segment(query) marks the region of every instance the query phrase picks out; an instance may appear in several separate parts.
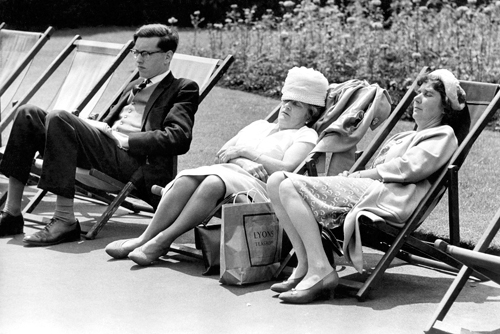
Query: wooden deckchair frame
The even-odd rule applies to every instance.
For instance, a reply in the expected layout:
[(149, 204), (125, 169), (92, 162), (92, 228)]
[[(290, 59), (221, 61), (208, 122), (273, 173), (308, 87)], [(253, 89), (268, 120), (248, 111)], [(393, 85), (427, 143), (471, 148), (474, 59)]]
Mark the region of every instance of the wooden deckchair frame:
[(435, 246), (441, 250), (450, 254), (464, 265), (445, 294), (434, 313), (430, 322), (424, 331), (426, 333), (449, 333), (448, 326), (442, 321), (457, 298), (459, 294), (474, 271), (478, 271), (498, 284), (500, 284), (500, 257), (485, 253), (493, 239), (500, 229), (500, 208), (491, 220), (488, 226), (472, 251), (449, 245), (441, 240), (436, 240)]
[[(452, 257), (430, 245), (410, 235), (423, 221), (437, 204), (444, 192), (448, 188), (449, 204), (449, 219), (450, 241), (453, 245), (459, 244), (458, 175), (458, 171), (470, 148), (496, 111), (500, 106), (500, 95), (499, 86), (495, 85), (497, 93), (480, 116), (472, 119), (472, 127), (469, 134), (450, 160), (450, 164), (444, 167), (437, 177), (431, 189), (402, 229), (398, 229), (386, 224), (362, 224), (362, 240), (376, 239), (380, 242), (376, 245), (371, 244), (366, 246), (384, 251), (384, 255), (366, 281), (362, 283), (341, 278), (340, 285), (350, 289), (356, 290), (356, 296), (361, 302), (367, 298), (369, 290), (380, 281), (385, 271), (396, 256), (410, 263), (423, 265), (433, 268), (454, 272), (460, 267), (460, 263)], [(356, 161), (350, 172), (362, 170), (385, 140), (413, 100), (417, 86), (416, 79), (389, 118), (367, 148)], [(293, 249), (285, 259), (275, 275), (276, 278), (282, 271), (294, 253)], [(314, 161), (309, 161), (307, 169), (310, 175), (316, 175)], [(483, 105), (485, 101), (468, 101), (469, 105)], [(424, 66), (418, 76), (427, 72), (430, 68)], [(462, 85), (467, 85), (469, 82), (461, 81)]]
[(29, 51), (24, 57), (24, 59), (20, 62), (18, 66), (9, 76), (6, 81), (4, 85), (0, 86), (0, 97), (5, 92), (16, 79), (19, 75), (29, 64), (33, 60), (36, 55), (50, 38), (54, 31), (54, 28), (50, 26), (42, 33), (34, 33), (14, 30), (10, 30), (4, 29), (5, 23), (0, 23), (0, 30), (8, 31), (17, 33), (22, 34), (34, 34), (39, 36), (39, 40)]
[[(365, 282), (361, 284), (344, 281), (348, 287), (357, 289), (356, 296), (361, 302), (367, 298), (369, 290), (380, 282), (384, 273), (394, 258), (398, 257), (410, 263), (424, 265), (428, 267), (455, 272), (460, 267), (460, 263), (452, 257), (429, 244), (411, 235), (422, 223), (435, 207), (446, 190), (448, 190), (449, 202), (449, 219), (450, 241), (456, 246), (459, 242), (459, 219), (458, 196), (458, 172), (465, 158), (479, 135), (500, 106), (500, 94), (499, 85), (489, 84), (483, 84), (496, 86), (496, 94), (482, 113), (475, 123), (473, 122), (469, 133), (452, 157), (449, 164), (440, 171), (427, 194), (403, 228), (398, 229), (386, 224), (367, 224), (361, 223), (362, 239), (367, 241), (375, 238), (388, 244), (388, 247), (377, 247), (372, 244), (366, 246), (384, 251), (384, 254)], [(384, 140), (376, 138), (374, 145), (367, 150), (355, 164), (351, 171), (361, 170)], [(403, 102), (409, 104), (414, 95), (409, 92), (404, 96), (411, 100)], [(461, 81), (462, 87), (471, 82)], [(480, 104), (481, 101), (472, 101), (470, 102)], [(392, 119), (386, 126), (391, 126)]]
[[(25, 35), (34, 37), (38, 39), (30, 49), (25, 53), (20, 61), (17, 65), (6, 78), (3, 84), (0, 85), (0, 96), (1, 98), (11, 87), (13, 92), (12, 96), (15, 96), (16, 92), (23, 81), (34, 58), (50, 38), (54, 31), (54, 28), (50, 26), (43, 32), (31, 32), (15, 30), (4, 29), (5, 24), (4, 22), (0, 24), (0, 31), (13, 35)], [(9, 104), (13, 102), (11, 98), (8, 98), (7, 105), (3, 105), (3, 109), (10, 107)], [(12, 86), (16, 81), (18, 79), (18, 86)], [(0, 136), (0, 147), (2, 144), (2, 139)], [(0, 110), (2, 110), (2, 106), (0, 104)], [(0, 122), (2, 117), (0, 112)]]
[[(47, 69), (33, 85), (23, 97), (19, 99), (19, 100), (6, 117), (0, 122), (0, 130), (5, 129), (9, 122), (13, 120), (16, 114), (18, 107), (27, 103), (45, 83), (52, 75), (55, 71), (69, 56), (77, 48), (81, 45), (84, 47), (90, 45), (88, 41), (84, 40), (77, 34), (49, 66)], [(116, 59), (112, 66), (104, 73), (93, 87), (91, 87), (84, 99), (77, 106), (76, 111), (82, 111), (85, 107), (106, 82), (119, 65), (128, 54), (133, 42), (131, 41), (125, 43), (116, 57)], [(115, 43), (90, 42), (104, 47), (113, 45)]]
[[(111, 43), (85, 40), (77, 34), (59, 54), (39, 78), (19, 101), (14, 105), (0, 124), (0, 130), (4, 130), (14, 118), (19, 107), (29, 102), (32, 97), (42, 88), (64, 61), (66, 61), (72, 54), (76, 54), (77, 50), (81, 50), (84, 52), (95, 52), (115, 55), (111, 64), (101, 75), (92, 87), (88, 87), (88, 90), (80, 102), (76, 106), (73, 112), (77, 115), (82, 111), (106, 83), (117, 68), (126, 57), (133, 45), (133, 41), (131, 40), (124, 44)], [(30, 214), (46, 193), (44, 190), (39, 190), (23, 210), (23, 214), (26, 220), (41, 223), (43, 222), (40, 217)], [(1, 202), (4, 203), (7, 192), (3, 192)], [(63, 88), (59, 86), (59, 91)]]
[[(91, 228), (84, 236), (88, 239), (94, 239), (100, 231), (120, 206), (122, 206), (136, 213), (140, 211), (153, 212), (153, 208), (148, 206), (143, 205), (126, 201), (127, 197), (130, 196), (135, 189), (135, 184), (140, 176), (140, 170), (133, 176), (129, 182), (124, 183), (109, 176), (95, 169), (91, 169), (88, 175), (107, 185), (111, 188), (116, 188), (117, 196), (109, 194), (113, 191), (104, 191), (81, 183), (78, 185), (92, 196), (109, 204), (105, 211)], [(233, 55), (228, 55), (223, 59), (219, 59), (215, 68), (204, 87), (200, 87), (200, 92), (199, 103), (202, 102), (211, 90), (225, 73), (234, 60)], [(195, 61), (202, 61), (207, 58), (180, 54), (173, 54), (178, 60)], [(130, 82), (138, 77), (137, 69), (117, 93), (112, 101), (117, 101), (122, 92), (128, 84)]]

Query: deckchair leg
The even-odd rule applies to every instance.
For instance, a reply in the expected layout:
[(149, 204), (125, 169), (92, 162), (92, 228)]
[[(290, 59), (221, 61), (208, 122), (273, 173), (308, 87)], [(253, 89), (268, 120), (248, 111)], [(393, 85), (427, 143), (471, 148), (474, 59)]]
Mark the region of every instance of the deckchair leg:
[(361, 289), (357, 292), (356, 296), (359, 301), (363, 301), (367, 298), (370, 288), (376, 286), (382, 278), (382, 276), (398, 253), (404, 243), (406, 238), (405, 236), (409, 234), (410, 227), (409, 224), (403, 228), (398, 236), (394, 241), (388, 250), (386, 251), (374, 270), (369, 276), (363, 285)]
[(277, 279), (287, 265), (288, 263), (295, 253), (294, 249), (291, 249), (289, 253), (288, 253), (286, 257), (283, 261), (280, 266), (277, 270), (273, 276), (274, 279)]
[[(442, 321), (466, 283), (473, 271), (470, 267), (463, 266), (459, 273), (441, 301), (429, 324), (425, 330), (426, 333), (431, 333), (432, 330), (437, 321)], [(500, 229), (500, 210), (498, 210), (495, 216), (490, 223), (483, 235), (474, 248), (474, 252), (484, 252), (488, 247), (493, 239)]]
[(132, 182), (128, 182), (118, 195), (115, 198), (98, 220), (89, 231), (85, 236), (85, 238), (90, 240), (94, 239), (99, 232), (104, 226), (116, 211), (120, 205), (135, 188), (134, 184)]
[(32, 199), (29, 202), (23, 210), (22, 213), (24, 214), (31, 213), (41, 201), (48, 191), (47, 190), (39, 189)]
[(453, 165), (448, 168), (448, 173), (449, 185), (448, 190), (449, 212), (449, 223), (450, 243), (453, 245), (458, 246), (460, 242), (459, 204), (458, 170), (458, 166)]
[(2, 206), (6, 201), (7, 195), (7, 191), (5, 191), (0, 197), (0, 206)]

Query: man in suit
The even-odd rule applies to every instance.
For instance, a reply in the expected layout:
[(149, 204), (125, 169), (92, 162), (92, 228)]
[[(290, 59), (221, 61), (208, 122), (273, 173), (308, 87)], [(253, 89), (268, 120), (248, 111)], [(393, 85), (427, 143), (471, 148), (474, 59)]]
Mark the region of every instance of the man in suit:
[(38, 151), (43, 155), (44, 161), (38, 187), (52, 192), (57, 195), (54, 215), (50, 223), (42, 230), (23, 239), (25, 243), (38, 246), (52, 245), (80, 239), (80, 226), (74, 215), (73, 202), (75, 191), (75, 167), (95, 168), (123, 182), (129, 181), (133, 175), (138, 181), (136, 185), (140, 196), (155, 207), (155, 203), (150, 196), (150, 187), (154, 184), (165, 184), (172, 180), (176, 172), (176, 156), (187, 152), (190, 146), (195, 113), (198, 107), (199, 91), (197, 84), (191, 80), (174, 78), (169, 69), (170, 63), (178, 43), (178, 34), (169, 27), (159, 24), (153, 24), (140, 27), (134, 35), (135, 47), (131, 51), (135, 58), (140, 78), (129, 85), (117, 104), (109, 110), (101, 123), (83, 120), (66, 111), (53, 111), (48, 114), (36, 106), (26, 105), (19, 108), (0, 167), (0, 171), (9, 178), (7, 202), (0, 218), (0, 236), (22, 234), (24, 222), (21, 213), (21, 203), (24, 186), (27, 182), (34, 155)]

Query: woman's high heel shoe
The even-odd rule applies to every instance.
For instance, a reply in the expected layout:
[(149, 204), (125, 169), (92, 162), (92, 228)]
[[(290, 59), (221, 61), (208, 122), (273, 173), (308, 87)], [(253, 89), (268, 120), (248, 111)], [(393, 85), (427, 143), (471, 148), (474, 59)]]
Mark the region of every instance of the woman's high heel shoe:
[(273, 284), (270, 288), (273, 292), (281, 293), (289, 291), (297, 286), (304, 277), (303, 275), (302, 277), (293, 279), (290, 279), (290, 278), (283, 282)]
[(151, 255), (146, 254), (142, 249), (142, 247), (139, 247), (135, 249), (128, 255), (128, 258), (135, 262), (137, 264), (143, 266), (148, 266), (154, 263), (154, 261), (158, 260), (161, 256), (167, 253), (167, 251), (162, 251), (159, 253)]
[(334, 290), (338, 284), (338, 276), (334, 270), (332, 272), (319, 281), (315, 284), (309, 288), (304, 290), (297, 290), (293, 289), (290, 291), (279, 294), (279, 299), (285, 303), (298, 304), (304, 304), (309, 303), (316, 300), (323, 299), (330, 299), (333, 295)]

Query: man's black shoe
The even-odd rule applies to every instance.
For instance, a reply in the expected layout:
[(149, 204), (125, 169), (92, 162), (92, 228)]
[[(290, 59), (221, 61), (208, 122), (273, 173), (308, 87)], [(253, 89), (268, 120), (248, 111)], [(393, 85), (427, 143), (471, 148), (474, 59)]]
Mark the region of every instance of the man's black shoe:
[(24, 238), (22, 241), (30, 245), (39, 246), (46, 246), (53, 245), (66, 242), (76, 241), (80, 240), (80, 235), (81, 231), (80, 226), (78, 220), (72, 224), (68, 224), (59, 220), (52, 218), (49, 224), (42, 230)]
[(19, 234), (23, 233), (24, 220), (22, 215), (14, 216), (6, 212), (2, 211), (0, 213), (0, 237)]

